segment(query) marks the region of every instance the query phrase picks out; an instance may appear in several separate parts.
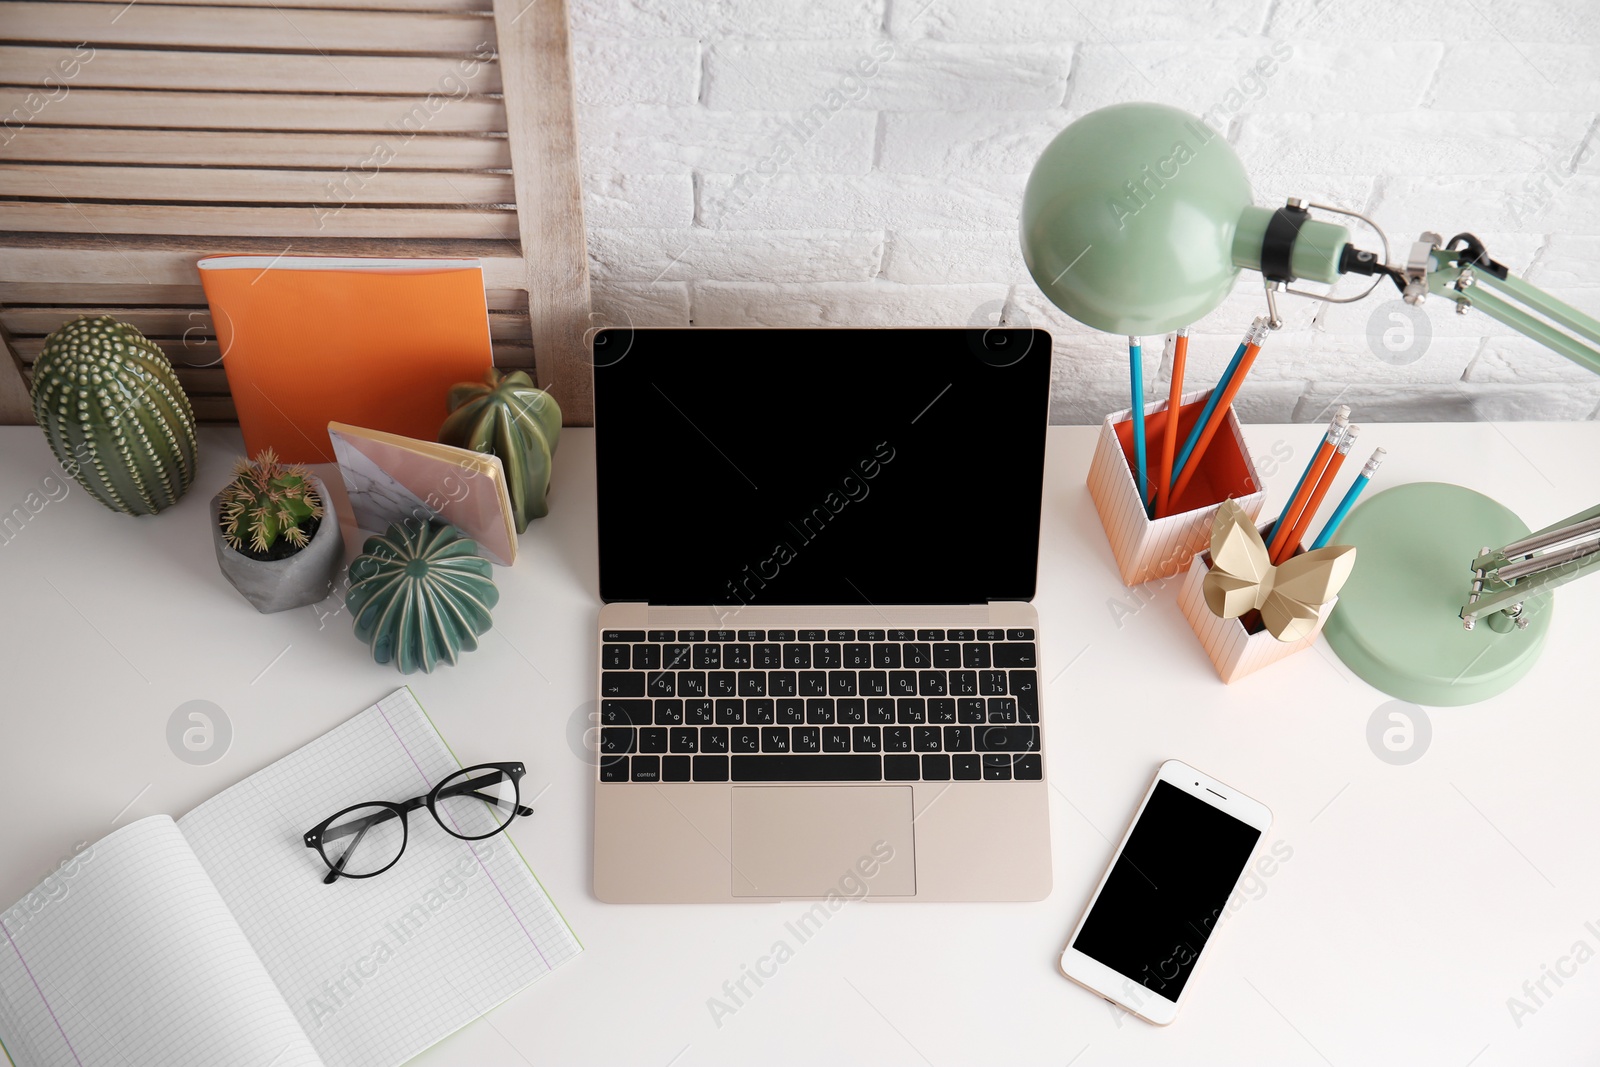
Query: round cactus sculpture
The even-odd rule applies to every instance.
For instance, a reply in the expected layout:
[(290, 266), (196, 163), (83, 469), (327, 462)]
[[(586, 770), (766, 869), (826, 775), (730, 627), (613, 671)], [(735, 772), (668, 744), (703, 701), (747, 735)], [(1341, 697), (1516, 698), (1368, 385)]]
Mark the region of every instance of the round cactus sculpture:
[(525, 371), (514, 371), (506, 375), (491, 367), (482, 382), (459, 383), (451, 388), (447, 402), (451, 413), (440, 429), (439, 442), (497, 456), (504, 467), (517, 533), (525, 532), (531, 519), (548, 514), (547, 494), (562, 418), (559, 406), (549, 394), (537, 388)]
[(491, 577), (492, 564), (479, 553), (478, 545), (453, 526), (443, 523), (409, 520), (391, 525), (385, 534), (367, 539), (362, 554), (350, 565), (348, 598), (357, 637), (370, 645), (377, 663), (394, 662), (402, 673), (431, 672), (439, 662), (456, 663), (462, 650), (475, 650), (478, 636), (491, 628), (490, 609), (498, 602), (498, 592)]
[(193, 482), (197, 467), (197, 442), (192, 408), (165, 355), (134, 327), (108, 316), (81, 317), (51, 332), (33, 369), (32, 399), (34, 414), (59, 462), (91, 495), (113, 510), (136, 515), (157, 513), (175, 504)]

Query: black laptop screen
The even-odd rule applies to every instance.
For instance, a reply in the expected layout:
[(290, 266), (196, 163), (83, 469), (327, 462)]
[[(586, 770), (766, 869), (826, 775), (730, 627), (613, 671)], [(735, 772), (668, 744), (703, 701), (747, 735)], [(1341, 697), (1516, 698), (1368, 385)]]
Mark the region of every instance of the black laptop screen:
[(1050, 372), (1050, 337), (1034, 330), (611, 330), (594, 336), (600, 584), (604, 601), (730, 605), (979, 603), (992, 599), (1030, 599), (1035, 589)]

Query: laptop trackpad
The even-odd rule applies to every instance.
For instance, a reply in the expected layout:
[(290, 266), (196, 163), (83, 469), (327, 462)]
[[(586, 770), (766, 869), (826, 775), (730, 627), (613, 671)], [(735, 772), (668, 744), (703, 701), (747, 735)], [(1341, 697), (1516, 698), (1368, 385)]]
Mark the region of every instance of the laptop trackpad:
[(736, 897), (824, 897), (831, 892), (846, 897), (915, 895), (912, 793), (910, 786), (837, 786), (813, 787), (750, 786), (732, 788), (732, 895)]

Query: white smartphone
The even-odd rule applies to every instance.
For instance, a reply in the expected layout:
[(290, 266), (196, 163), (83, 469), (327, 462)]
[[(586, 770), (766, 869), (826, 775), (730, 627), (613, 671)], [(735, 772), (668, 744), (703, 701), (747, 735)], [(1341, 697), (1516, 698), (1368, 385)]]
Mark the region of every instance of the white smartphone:
[(1162, 765), (1059, 960), (1063, 975), (1146, 1021), (1164, 1026), (1173, 1020), (1201, 954), (1272, 818), (1268, 807), (1174, 759)]

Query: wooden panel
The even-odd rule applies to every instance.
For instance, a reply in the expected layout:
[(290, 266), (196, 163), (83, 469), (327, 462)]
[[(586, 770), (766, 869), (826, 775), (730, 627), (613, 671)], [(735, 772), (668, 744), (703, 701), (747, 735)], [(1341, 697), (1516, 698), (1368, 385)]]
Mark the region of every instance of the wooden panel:
[(501, 135), (433, 135), (318, 133), (81, 128), (29, 126), (0, 141), (0, 160), (108, 164), (212, 165), (370, 170), (378, 164), (384, 173), (400, 170), (510, 170), (509, 142)]
[[(75, 307), (11, 307), (0, 310), (0, 323), (15, 336), (48, 334), (63, 323), (90, 312), (110, 315), (135, 327), (148, 336), (181, 337), (187, 335), (215, 336), (212, 321), (207, 305), (186, 307), (113, 307), (90, 309)], [(489, 315), (490, 337), (496, 340), (528, 340), (531, 334), (528, 315), (511, 312), (494, 312)]]
[[(199, 371), (221, 374), (220, 359), (212, 342), (186, 344), (182, 339), (173, 337), (151, 337), (150, 339), (160, 346), (177, 369), (182, 372)], [(502, 340), (492, 345), (494, 366), (508, 369), (534, 370), (535, 366), (534, 351), (531, 346)], [(43, 337), (18, 337), (12, 342), (17, 355), (24, 364), (30, 367), (38, 357), (43, 347)], [(209, 378), (202, 376), (194, 381), (209, 383), (208, 388), (218, 391), (225, 389), (225, 385), (217, 387), (215, 377)]]
[(559, 401), (566, 424), (589, 425), (593, 423), (593, 380), (586, 335), (590, 322), (588, 269), (574, 109), (566, 0), (494, 0), (519, 210), (517, 218), (529, 276), (530, 310), (540, 383)]
[(21, 367), (5, 344), (4, 339), (0, 337), (0, 425), (26, 425), (34, 422), (28, 387), (24, 379)]
[(0, 116), (18, 110), (25, 114), (36, 114), (55, 125), (160, 127), (190, 129), (368, 131), (388, 133), (400, 143), (419, 133), (488, 133), (505, 131), (503, 103), (493, 98), (405, 97), (188, 92), (93, 89), (79, 89), (40, 108), (38, 91), (21, 88), (0, 88)]
[[(204, 255), (224, 253), (276, 255), (287, 251), (284, 240), (236, 235), (223, 241), (163, 236), (123, 237), (114, 241), (98, 236), (71, 234), (0, 234), (0, 284), (15, 283), (43, 284), (200, 285), (195, 262)], [(337, 240), (306, 238), (288, 245), (296, 254), (348, 256), (410, 256), (424, 258), (478, 258), (483, 265), (486, 289), (523, 289), (528, 283), (527, 265), (505, 241), (391, 240)]]
[[(205, 306), (206, 299), (201, 285), (148, 284), (112, 284), (100, 285), (52, 282), (0, 282), (0, 305), (48, 305), (70, 310), (72, 315), (101, 313), (104, 309), (114, 307), (150, 307)], [(492, 311), (515, 311), (526, 315), (528, 307), (527, 293), (523, 290), (487, 289), (486, 294), (487, 307)]]
[(385, 173), (242, 169), (0, 164), (0, 196), (50, 197), (74, 200), (91, 199), (293, 203), (333, 210), (343, 205), (381, 204), (508, 205), (515, 201), (511, 175), (404, 171)]
[(339, 210), (302, 207), (208, 206), (28, 202), (24, 201), (0, 201), (0, 230), (53, 233), (116, 234), (186, 234), (200, 236), (249, 235), (363, 237), (447, 237), (473, 239), (514, 238), (517, 231), (514, 211), (346, 207)]
[(499, 71), (496, 63), (448, 57), (339, 56), (154, 50), (65, 48), (44, 46), (0, 46), (0, 69), (6, 82), (24, 86), (54, 86), (70, 82), (70, 91), (93, 88), (223, 90), (422, 95), (433, 91), (454, 97), (500, 91)]
[(478, 15), (304, 9), (291, 11), (249, 7), (210, 8), (132, 2), (121, 9), (72, 3), (19, 1), (4, 4), (4, 38), (18, 42), (131, 46), (150, 45), (201, 48), (211, 47), (320, 52), (467, 54), (482, 49), (485, 56), (492, 53), (495, 34), (491, 20)]
[[(490, 0), (332, 0), (228, 0), (185, 0), (180, 6), (305, 8), (327, 8), (335, 3), (341, 8), (365, 10), (406, 11), (472, 12), (486, 13), (490, 11)], [(114, 4), (118, 7), (126, 6), (129, 0), (65, 0), (72, 3)]]

